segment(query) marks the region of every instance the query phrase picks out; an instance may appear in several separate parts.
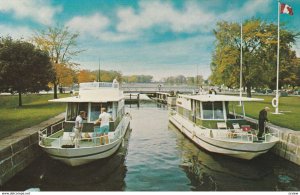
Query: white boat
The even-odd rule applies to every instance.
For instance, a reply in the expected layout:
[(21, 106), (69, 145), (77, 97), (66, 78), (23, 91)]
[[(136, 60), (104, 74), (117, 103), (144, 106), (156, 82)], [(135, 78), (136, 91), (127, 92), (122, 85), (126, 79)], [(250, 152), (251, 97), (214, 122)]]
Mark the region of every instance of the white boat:
[[(218, 153), (238, 158), (249, 160), (270, 150), (279, 140), (279, 132), (275, 130), (264, 133), (264, 137), (261, 141), (256, 137), (257, 131), (257, 124), (252, 124), (244, 119), (245, 111), (243, 102), (260, 101), (264, 99), (242, 97), (234, 96), (205, 94), (207, 95), (179, 95), (176, 101), (176, 110), (171, 111), (169, 118), (170, 122), (176, 126), (182, 133), (197, 145), (211, 152)], [(240, 100), (242, 104), (239, 106)]]
[[(99, 159), (106, 158), (114, 154), (122, 144), (125, 135), (130, 123), (130, 116), (127, 112), (125, 115), (125, 99), (123, 93), (119, 88), (119, 83), (89, 82), (91, 83), (81, 83), (79, 87), (79, 93), (75, 96), (52, 100), (52, 102), (62, 102), (66, 103), (66, 112), (64, 121), (54, 125), (49, 129), (44, 129), (39, 132), (39, 146), (51, 157), (72, 166), (78, 166)], [(110, 123), (110, 127), (108, 135), (109, 140), (108, 144), (100, 145), (100, 137), (97, 137), (94, 130), (100, 126), (93, 123), (98, 119), (101, 107), (105, 107), (112, 117), (112, 121)], [(84, 121), (81, 139), (79, 143), (79, 148), (75, 148), (74, 143), (74, 138), (75, 134), (73, 131), (76, 116), (78, 115), (80, 111), (85, 111), (87, 115)]]

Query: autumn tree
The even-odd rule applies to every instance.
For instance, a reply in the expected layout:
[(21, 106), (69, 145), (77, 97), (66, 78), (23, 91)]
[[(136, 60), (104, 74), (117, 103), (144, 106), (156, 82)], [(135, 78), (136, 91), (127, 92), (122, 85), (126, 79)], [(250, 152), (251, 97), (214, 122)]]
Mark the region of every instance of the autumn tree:
[(72, 58), (76, 56), (84, 50), (78, 49), (77, 44), (77, 39), (79, 35), (78, 33), (73, 33), (69, 31), (68, 27), (63, 27), (59, 26), (53, 27), (49, 27), (45, 30), (36, 33), (33, 37), (33, 42), (41, 49), (48, 52), (49, 55), (56, 74), (52, 82), (54, 87), (54, 98), (57, 99), (57, 86), (61, 85), (61, 83), (65, 74), (58, 74), (63, 71), (61, 69), (72, 68), (77, 65), (73, 62), (72, 63)]
[(88, 70), (81, 70), (77, 73), (78, 83), (86, 82), (90, 82), (98, 80), (97, 79), (97, 77), (92, 71)]
[(63, 64), (57, 64), (53, 67), (56, 69), (54, 69), (56, 73), (57, 82), (59, 86), (60, 92), (61, 93), (63, 93), (63, 87), (68, 86), (70, 86), (77, 81), (77, 76), (75, 70), (74, 70), (70, 67)]
[(47, 89), (48, 84), (52, 79), (54, 75), (49, 56), (46, 52), (36, 48), (33, 44), (20, 40), (16, 40), (16, 41), (9, 37), (0, 39), (0, 87), (1, 91), (16, 91), (19, 95), (19, 106), (22, 106), (22, 93), (29, 92), (37, 92), (40, 90)]
[[(247, 90), (247, 96), (251, 97), (251, 88), (256, 87), (272, 87), (276, 78), (277, 32), (277, 26), (273, 24), (268, 24), (257, 19), (251, 19), (243, 22), (243, 41), (241, 46), (240, 33), (240, 25), (237, 23), (230, 23), (225, 21), (217, 23), (217, 27), (214, 31), (216, 39), (216, 47), (213, 53), (211, 66), (212, 72), (210, 79), (212, 83), (218, 85), (225, 84), (226, 86), (231, 88), (239, 86), (240, 60), (240, 50), (242, 45), (243, 63), (243, 85)], [(281, 53), (280, 58), (280, 73), (281, 85), (282, 81), (288, 78), (293, 74), (290, 67), (296, 65), (294, 62), (296, 57), (295, 52), (291, 50), (298, 33), (293, 33), (281, 27), (280, 48)]]

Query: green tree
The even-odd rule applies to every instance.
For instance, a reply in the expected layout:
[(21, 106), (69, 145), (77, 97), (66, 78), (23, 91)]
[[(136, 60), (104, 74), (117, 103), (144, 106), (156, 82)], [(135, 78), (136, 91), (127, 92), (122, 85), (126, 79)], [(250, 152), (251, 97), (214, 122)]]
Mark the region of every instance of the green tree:
[(9, 90), (13, 92), (16, 91), (19, 95), (19, 106), (22, 106), (22, 93), (29, 92), (37, 92), (40, 90), (47, 89), (49, 83), (53, 77), (54, 73), (52, 68), (48, 54), (40, 49), (36, 49), (34, 45), (30, 43), (19, 40), (14, 41), (11, 37), (7, 37), (0, 40), (0, 86), (2, 91), (6, 91)]
[(36, 33), (32, 38), (34, 43), (41, 49), (48, 52), (49, 55), (56, 74), (52, 81), (54, 88), (54, 98), (57, 99), (57, 86), (61, 85), (63, 78), (60, 77), (65, 75), (63, 74), (58, 74), (58, 70), (61, 68), (72, 68), (78, 64), (71, 61), (73, 57), (77, 56), (77, 55), (85, 50), (78, 49), (77, 44), (77, 39), (80, 35), (77, 33), (73, 33), (69, 31), (68, 27), (62, 27), (58, 25), (54, 27), (49, 27), (45, 30)]
[[(246, 87), (247, 91), (247, 96), (251, 97), (251, 88), (256, 87), (270, 87), (275, 84), (274, 80), (276, 80), (277, 30), (277, 26), (273, 24), (268, 24), (258, 19), (251, 19), (243, 22), (243, 41), (242, 45), (243, 57), (243, 87)], [(214, 32), (216, 39), (216, 47), (212, 57), (211, 70), (212, 68), (212, 74), (210, 78), (211, 82), (219, 85), (224, 84), (229, 88), (239, 87), (240, 59), (241, 40), (240, 39), (240, 25), (237, 23), (231, 23), (224, 21), (217, 24), (217, 28)], [(280, 46), (280, 79), (282, 81), (294, 74), (291, 71), (287, 72), (288, 67), (294, 65), (293, 60), (294, 62), (296, 56), (294, 51), (292, 51), (291, 46), (293, 45), (298, 34), (286, 30), (281, 27)]]
[[(109, 71), (105, 70), (100, 70), (100, 81), (103, 82), (112, 82), (113, 80), (113, 79), (117, 78), (118, 82), (122, 82), (122, 76), (121, 72), (112, 70)], [(95, 78), (99, 79), (99, 72), (98, 70), (94, 70), (93, 72), (92, 70), (92, 74), (93, 74)]]

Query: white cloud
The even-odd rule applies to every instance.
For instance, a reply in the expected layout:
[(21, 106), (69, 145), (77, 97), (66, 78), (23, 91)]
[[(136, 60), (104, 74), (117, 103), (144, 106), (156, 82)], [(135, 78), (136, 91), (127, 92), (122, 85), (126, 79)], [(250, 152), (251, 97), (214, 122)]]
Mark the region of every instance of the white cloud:
[(81, 33), (85, 33), (96, 36), (97, 35), (108, 28), (110, 24), (110, 20), (106, 17), (99, 13), (95, 13), (95, 14), (88, 16), (76, 16), (66, 23), (66, 26), (70, 27), (70, 29), (77, 31)]
[(95, 13), (95, 14), (88, 16), (77, 16), (68, 21), (65, 25), (69, 27), (70, 29), (78, 32), (82, 35), (92, 36), (98, 39), (103, 41), (114, 42), (118, 42), (135, 39), (137, 37), (136, 33), (120, 33), (111, 31), (109, 28), (112, 24), (109, 18), (100, 13)]
[(49, 4), (50, 1), (38, 0), (0, 0), (0, 12), (8, 13), (12, 13), (16, 19), (28, 18), (32, 19), (32, 20), (45, 25), (49, 25), (53, 23), (53, 19), (55, 14), (63, 10), (62, 9), (62, 8), (58, 6), (55, 7)]
[(194, 2), (187, 2), (182, 10), (176, 9), (170, 2), (156, 1), (141, 1), (139, 4), (139, 10), (137, 11), (130, 7), (128, 8), (120, 8), (117, 13), (120, 22), (119, 22), (117, 26), (117, 30), (121, 32), (134, 32), (147, 29), (158, 25), (161, 27), (168, 28), (174, 32), (189, 32), (206, 31), (208, 28), (202, 28), (206, 25), (208, 25), (214, 20), (215, 16), (207, 10), (203, 10), (199, 5)]
[(266, 13), (270, 12), (271, 8), (271, 3), (274, 3), (274, 1), (270, 0), (249, 0), (241, 7), (237, 7), (220, 14), (218, 18), (219, 19), (226, 20), (230, 20), (234, 21), (239, 22), (242, 20), (244, 20), (250, 17), (256, 16), (256, 14), (261, 13)]
[(0, 25), (0, 36), (7, 37), (5, 36), (10, 36), (15, 39), (19, 39), (21, 38), (28, 39), (33, 35), (33, 31), (30, 28), (21, 26), (18, 27), (14, 26), (4, 25)]

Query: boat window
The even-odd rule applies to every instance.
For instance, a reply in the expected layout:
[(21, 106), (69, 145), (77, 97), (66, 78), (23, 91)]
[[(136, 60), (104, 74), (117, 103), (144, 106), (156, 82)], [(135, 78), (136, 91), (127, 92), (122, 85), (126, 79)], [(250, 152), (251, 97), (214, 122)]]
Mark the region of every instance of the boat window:
[(213, 119), (213, 106), (212, 102), (204, 102), (202, 103), (203, 111), (203, 118), (206, 119)]
[(100, 103), (91, 103), (91, 107), (90, 120), (91, 122), (95, 121), (99, 118), (101, 106)]
[(222, 102), (204, 102), (202, 103), (203, 111), (203, 119), (224, 119), (223, 110)]
[(214, 113), (214, 119), (224, 119), (223, 110), (222, 102), (215, 102), (213, 103)]
[[(88, 103), (68, 103), (67, 114), (67, 121), (75, 121), (76, 118), (80, 111), (86, 111), (84, 112), (88, 113)], [(85, 117), (87, 117), (86, 115)]]
[(112, 114), (112, 102), (107, 102), (109, 103), (91, 103), (91, 112), (90, 121), (92, 122), (98, 119), (100, 114), (101, 110), (102, 107), (106, 108), (107, 112), (107, 113)]
[(67, 121), (75, 121), (78, 111), (78, 103), (68, 103), (67, 112)]
[(84, 118), (87, 119), (88, 115), (88, 103), (79, 103), (78, 108), (77, 115), (78, 115), (80, 111), (85, 111), (86, 115)]

